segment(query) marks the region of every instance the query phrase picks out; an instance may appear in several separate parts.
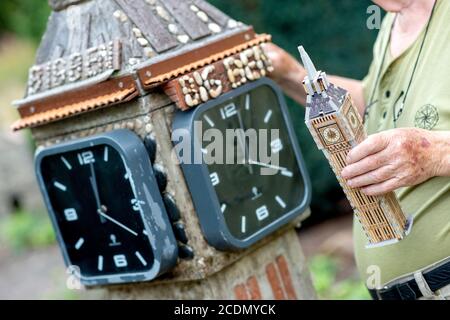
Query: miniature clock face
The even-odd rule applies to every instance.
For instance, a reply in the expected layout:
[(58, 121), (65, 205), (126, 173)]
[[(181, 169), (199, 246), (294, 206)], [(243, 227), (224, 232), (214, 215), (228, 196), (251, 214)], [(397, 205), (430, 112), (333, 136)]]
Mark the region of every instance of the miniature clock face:
[(342, 140), (342, 136), (340, 132), (340, 131), (336, 125), (331, 125), (324, 128), (321, 128), (320, 131), (322, 136), (325, 141), (326, 145), (334, 144), (339, 142)]
[[(142, 142), (131, 132), (120, 130), (112, 134), (113, 140), (107, 135), (44, 150), (38, 157), (37, 167), (40, 184), (60, 239), (68, 264), (78, 267), (82, 280), (107, 279), (111, 282), (119, 282), (119, 275), (133, 275), (137, 278), (142, 275), (153, 273), (154, 267), (158, 268), (161, 259), (160, 248), (150, 241), (150, 236), (155, 232), (151, 224), (152, 216), (165, 214), (163, 204), (151, 208), (147, 204), (160, 202), (158, 189), (152, 178), (151, 164)], [(152, 198), (147, 197), (139, 186), (142, 169), (135, 166), (146, 166), (149, 178), (146, 182)], [(131, 147), (130, 142), (140, 156), (127, 157), (127, 148)], [(162, 235), (173, 244), (173, 234)]]
[[(223, 149), (215, 150), (210, 141), (195, 133), (193, 139), (196, 146), (200, 145), (204, 161), (213, 153), (222, 152), (224, 163), (205, 161), (201, 168), (195, 165), (182, 165), (206, 238), (213, 245), (220, 249), (240, 248), (248, 246), (265, 236), (303, 211), (309, 199), (309, 187), (296, 141), (292, 131), (284, 101), (274, 85), (268, 80), (264, 79), (255, 83), (249, 84), (197, 108), (191, 115), (191, 121), (200, 121), (205, 135), (209, 129), (218, 130), (224, 138)], [(241, 136), (232, 140), (226, 139), (227, 130), (241, 129), (243, 133), (252, 130), (257, 133), (257, 141)], [(269, 156), (277, 156), (276, 164), (260, 157), (260, 148), (267, 150)], [(235, 155), (232, 163), (226, 160), (231, 154)], [(279, 136), (271, 136), (273, 129), (277, 130)], [(272, 169), (270, 174), (264, 173), (264, 169)], [(256, 145), (257, 153), (249, 150)], [(178, 117), (187, 117), (185, 112)], [(180, 118), (174, 121), (181, 123)], [(267, 133), (266, 140), (263, 132)]]

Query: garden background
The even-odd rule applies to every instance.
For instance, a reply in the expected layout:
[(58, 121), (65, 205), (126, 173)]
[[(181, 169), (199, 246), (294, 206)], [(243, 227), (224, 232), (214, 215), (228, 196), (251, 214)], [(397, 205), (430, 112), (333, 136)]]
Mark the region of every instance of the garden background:
[[(234, 18), (254, 26), (257, 32), (272, 34), (274, 42), (297, 57), (297, 47), (300, 43), (305, 47), (318, 68), (332, 74), (362, 79), (367, 72), (372, 56), (372, 47), (378, 30), (370, 30), (365, 26), (369, 15), (365, 12), (372, 3), (368, 0), (210, 0), (210, 2)], [(317, 149), (304, 124), (304, 108), (288, 99), (291, 114), (311, 178), (313, 187), (312, 214), (299, 234), (308, 257), (316, 288), (321, 298), (369, 298), (355, 271), (351, 245), (351, 212), (335, 177), (322, 154)], [(0, 298), (16, 297), (31, 298), (79, 298), (79, 292), (68, 291), (65, 287), (64, 271), (47, 216), (40, 205), (31, 210), (22, 208), (19, 198), (12, 197), (9, 212), (0, 216)], [(2, 0), (0, 4), (0, 130), (8, 135), (9, 126), (17, 115), (11, 106), (11, 101), (23, 96), (28, 68), (33, 64), (34, 54), (45, 28), (50, 10), (45, 0)], [(32, 174), (32, 143), (26, 134), (26, 148), (29, 152), (30, 166), (29, 170)], [(21, 283), (31, 281), (40, 276), (39, 272), (45, 272), (47, 276), (33, 284)], [(5, 183), (0, 170), (0, 184)], [(22, 281), (13, 289), (9, 285)], [(24, 271), (32, 274), (23, 276)], [(6, 154), (0, 154), (2, 159)]]

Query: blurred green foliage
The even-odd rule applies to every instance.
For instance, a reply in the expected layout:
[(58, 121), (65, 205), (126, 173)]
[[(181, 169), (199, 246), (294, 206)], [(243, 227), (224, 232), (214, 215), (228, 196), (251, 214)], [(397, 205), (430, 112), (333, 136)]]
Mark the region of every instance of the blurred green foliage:
[(367, 300), (371, 298), (364, 284), (357, 278), (353, 279), (349, 278), (340, 281), (336, 280), (339, 267), (337, 260), (331, 257), (323, 255), (317, 255), (311, 259), (309, 266), (314, 286), (318, 295), (319, 299), (334, 300)]
[[(257, 32), (273, 34), (273, 41), (297, 57), (296, 47), (300, 44), (304, 45), (319, 69), (324, 70), (328, 73), (361, 79), (366, 73), (372, 56), (372, 47), (377, 31), (366, 29), (366, 9), (372, 2), (368, 0), (342, 0), (338, 1), (327, 0), (208, 0), (213, 4), (234, 18), (254, 26)], [(299, 140), (313, 184), (313, 218), (318, 216), (324, 217), (332, 215), (336, 212), (336, 203), (343, 195), (331, 170), (322, 154), (318, 151), (304, 124), (304, 110), (289, 99), (289, 106)], [(0, 34), (7, 32), (29, 38), (38, 43), (44, 31), (48, 15), (50, 11), (45, 0), (8, 0), (0, 2)]]
[(0, 222), (0, 237), (3, 243), (7, 244), (10, 249), (17, 252), (21, 252), (27, 249), (44, 247), (55, 243), (55, 234), (47, 215), (20, 211), (7, 216)]
[(45, 30), (45, 28), (50, 9), (45, 0), (4, 0), (0, 2), (0, 34), (7, 32), (31, 39), (35, 42), (39, 41)]

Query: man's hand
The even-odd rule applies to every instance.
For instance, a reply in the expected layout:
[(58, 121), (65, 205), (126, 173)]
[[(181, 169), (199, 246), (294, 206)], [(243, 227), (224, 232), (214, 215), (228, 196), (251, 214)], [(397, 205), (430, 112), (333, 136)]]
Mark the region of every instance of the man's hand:
[(303, 80), (306, 75), (306, 72), (302, 65), (296, 59), (283, 49), (272, 43), (264, 43), (263, 48), (265, 53), (270, 60), (274, 68), (273, 72), (269, 72), (268, 76), (278, 83), (282, 87), (283, 91), (300, 104), (305, 105), (306, 101), (306, 93), (303, 88), (302, 83)]
[(435, 176), (449, 175), (449, 153), (450, 147), (449, 132), (435, 132), (414, 128), (398, 128), (371, 135), (359, 145), (350, 151), (347, 157), (347, 165), (342, 172), (342, 177), (347, 180), (348, 185), (353, 188), (360, 188), (366, 195), (378, 195), (387, 193), (401, 187), (417, 185)]
[(281, 83), (294, 80), (296, 82), (297, 88), (301, 88), (301, 82), (306, 74), (306, 72), (299, 62), (287, 52), (281, 48), (274, 44), (269, 42), (263, 44), (263, 48), (265, 53), (270, 60), (275, 70), (268, 75), (276, 82)]

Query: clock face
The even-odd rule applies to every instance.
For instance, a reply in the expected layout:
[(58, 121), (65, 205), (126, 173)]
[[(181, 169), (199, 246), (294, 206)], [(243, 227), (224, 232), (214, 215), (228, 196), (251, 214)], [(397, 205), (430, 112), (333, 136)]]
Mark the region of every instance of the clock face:
[[(305, 198), (305, 186), (293, 144), (278, 96), (272, 87), (268, 85), (260, 85), (253, 89), (241, 93), (207, 109), (198, 116), (196, 120), (201, 120), (204, 131), (210, 128), (219, 129), (225, 141), (223, 150), (224, 162), (231, 150), (235, 156), (232, 164), (222, 164), (214, 163), (207, 165), (210, 182), (219, 202), (220, 213), (228, 231), (235, 239), (242, 240), (250, 239), (255, 235), (262, 232), (301, 205)], [(233, 140), (225, 139), (227, 129), (241, 129), (243, 133), (249, 129), (254, 129), (256, 133), (261, 133), (263, 128), (267, 130), (267, 140), (262, 134), (257, 134), (257, 141), (241, 136)], [(202, 151), (205, 157), (213, 152), (210, 141), (202, 141)], [(268, 152), (261, 152), (269, 156), (278, 156), (278, 163), (271, 163), (267, 158), (258, 156), (262, 147)], [(272, 168), (272, 174), (264, 174), (264, 168)], [(272, 135), (272, 129), (278, 130), (278, 135)], [(258, 152), (250, 152), (251, 148)]]
[(96, 277), (113, 274), (137, 273), (149, 270), (154, 262), (154, 256), (146, 228), (143, 222), (142, 215), (141, 201), (136, 199), (135, 188), (129, 166), (121, 155), (111, 144), (98, 144), (92, 146), (44, 156), (40, 162), (40, 174), (42, 178), (41, 186), (46, 194), (54, 216), (53, 218), (65, 247), (67, 257), (72, 265), (78, 266), (83, 277)]

